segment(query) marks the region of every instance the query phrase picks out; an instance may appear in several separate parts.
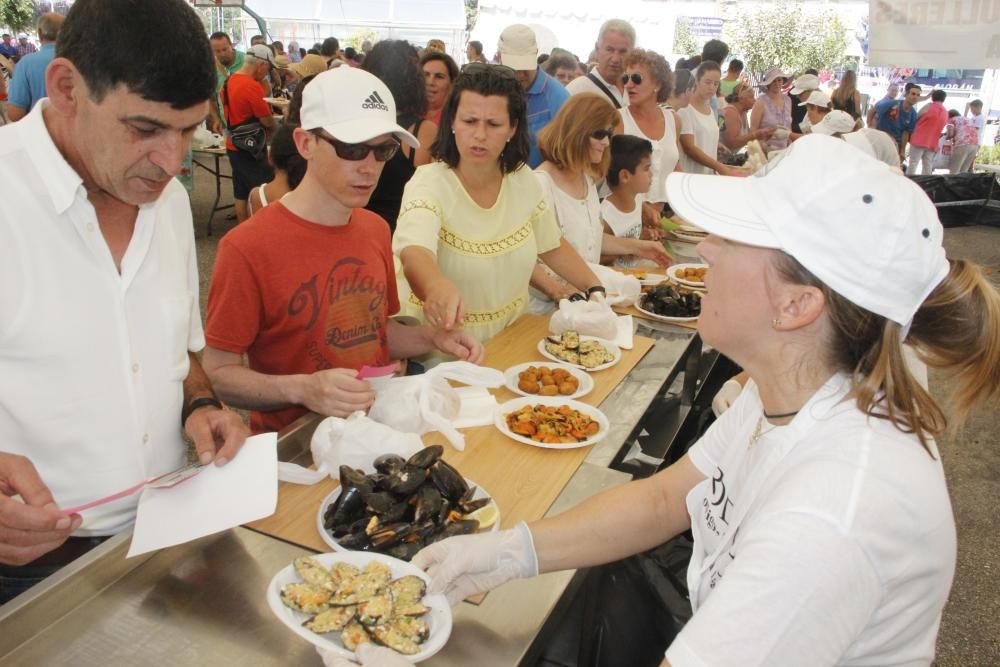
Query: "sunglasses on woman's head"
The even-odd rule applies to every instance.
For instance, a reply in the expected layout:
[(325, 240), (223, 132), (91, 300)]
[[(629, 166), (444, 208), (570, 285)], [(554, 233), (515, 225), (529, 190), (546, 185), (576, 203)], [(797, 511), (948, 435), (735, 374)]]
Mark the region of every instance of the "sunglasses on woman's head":
[(609, 138), (613, 135), (613, 128), (609, 128), (605, 129), (602, 128), (594, 131), (591, 135), (592, 138), (599, 141)]
[(634, 71), (631, 75), (627, 73), (622, 75), (622, 81), (623, 85), (626, 84), (631, 80), (634, 85), (640, 85), (643, 81), (642, 75)]
[(342, 142), (334, 138), (325, 136), (318, 133), (314, 133), (316, 137), (331, 145), (340, 159), (351, 161), (359, 161), (367, 158), (369, 153), (373, 153), (376, 161), (383, 162), (390, 160), (396, 153), (401, 145), (394, 139), (389, 143), (382, 144), (350, 143)]

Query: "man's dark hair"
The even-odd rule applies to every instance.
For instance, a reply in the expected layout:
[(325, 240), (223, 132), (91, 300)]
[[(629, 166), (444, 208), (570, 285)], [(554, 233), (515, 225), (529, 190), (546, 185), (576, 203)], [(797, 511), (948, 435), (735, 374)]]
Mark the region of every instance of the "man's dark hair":
[(651, 157), (653, 148), (649, 140), (632, 135), (620, 134), (612, 137), (610, 146), (611, 158), (607, 175), (607, 182), (610, 187), (617, 187), (620, 181), (620, 173), (623, 169), (634, 175), (638, 167), (644, 157)]
[(950, 109), (948, 112), (948, 116), (949, 118), (953, 118), (961, 116), (961, 113), (956, 109)]
[(421, 117), (426, 112), (427, 104), (424, 77), (419, 64), (419, 55), (415, 47), (405, 40), (379, 40), (365, 58), (361, 68), (380, 79), (389, 89), (395, 101), (397, 114), (410, 113)]
[(211, 40), (225, 39), (232, 46), (232, 40), (228, 33), (222, 31), (218, 31), (211, 34), (209, 38)]
[(922, 91), (922, 87), (918, 84), (911, 82), (905, 84), (904, 91), (904, 95), (909, 93), (910, 90), (915, 88)]
[(968, 103), (970, 107), (983, 107), (983, 101), (979, 99), (975, 99)]
[(328, 58), (336, 55), (339, 50), (339, 40), (334, 37), (329, 37), (323, 40), (320, 50), (320, 54)]
[(563, 68), (572, 70), (577, 68), (578, 62), (574, 56), (566, 51), (561, 53), (553, 53), (548, 60), (546, 60), (541, 69), (551, 76), (555, 76), (558, 69)]
[(476, 40), (471, 40), (468, 44), (469, 48), (470, 46), (478, 56), (483, 56), (483, 45), (480, 41)]
[(932, 90), (931, 97), (932, 102), (943, 102), (946, 98), (946, 91), (941, 89)]
[(275, 41), (270, 45), (273, 51), (284, 51), (285, 49), (283, 42), (279, 41)]
[(717, 63), (723, 63), (729, 54), (729, 45), (722, 41), (717, 39), (710, 39), (703, 45), (701, 56), (701, 61), (713, 61)]
[(696, 83), (693, 72), (688, 69), (679, 69), (675, 71), (673, 95), (679, 95), (692, 89)]
[(501, 66), (476, 63), (467, 65), (455, 80), (449, 97), (443, 109), (437, 137), (431, 148), (431, 155), (455, 169), (459, 164), (460, 156), (452, 130), (462, 92), (469, 91), (484, 96), (498, 96), (506, 98), (510, 124), (516, 124), (515, 133), (500, 155), (499, 164), (502, 173), (506, 174), (515, 171), (526, 163), (530, 151), (525, 97), (519, 81), (509, 69)]
[(294, 130), (297, 126), (286, 122), (280, 124), (275, 132), (270, 145), (269, 152), (270, 159), (273, 165), (286, 173), (289, 187), (294, 190), (301, 182), (305, 174), (308, 163), (298, 152), (293, 136)]
[(217, 80), (213, 55), (200, 18), (184, 0), (77, 0), (68, 13), (56, 46), (56, 57), (69, 59), (81, 74), (94, 100), (100, 102), (108, 92), (120, 85), (149, 101), (169, 103), (173, 109), (186, 109), (214, 97)]
[(319, 51), (320, 50), (314, 49), (316, 48), (312, 48), (307, 51), (307, 54), (320, 55), (321, 55)]
[(264, 35), (257, 34), (251, 37), (250, 42), (251, 46), (258, 44), (267, 44), (266, 39)]
[(817, 70), (813, 68), (809, 68), (804, 71), (804, 74), (818, 76), (818, 70)]
[(450, 81), (454, 81), (459, 76), (459, 69), (453, 58), (447, 54), (435, 51), (425, 51), (423, 56), (419, 59), (421, 68), (428, 62), (435, 61), (440, 61), (444, 63), (448, 72)]
[(727, 72), (738, 74), (743, 71), (744, 67), (743, 61), (734, 58), (729, 62)]
[(349, 46), (344, 49), (343, 54), (348, 61), (353, 61), (357, 59), (357, 52), (354, 48)]

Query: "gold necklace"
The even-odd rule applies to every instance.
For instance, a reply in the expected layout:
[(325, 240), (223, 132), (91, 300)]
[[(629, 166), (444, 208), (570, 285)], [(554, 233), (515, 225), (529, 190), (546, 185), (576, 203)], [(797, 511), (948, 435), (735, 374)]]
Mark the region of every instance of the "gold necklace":
[(762, 414), (758, 419), (753, 433), (748, 443), (747, 449), (749, 449), (764, 435), (778, 428), (778, 425), (771, 426), (767, 431), (761, 432), (764, 421), (764, 415)]

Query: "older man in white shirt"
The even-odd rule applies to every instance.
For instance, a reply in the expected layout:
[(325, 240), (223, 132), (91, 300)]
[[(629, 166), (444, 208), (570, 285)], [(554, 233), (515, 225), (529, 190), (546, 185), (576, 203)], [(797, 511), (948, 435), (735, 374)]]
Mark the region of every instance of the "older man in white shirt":
[(597, 93), (606, 96), (616, 109), (628, 106), (628, 97), (624, 92), (624, 84), (622, 77), (625, 71), (625, 63), (636, 42), (635, 29), (627, 22), (620, 19), (610, 19), (601, 26), (595, 48), (597, 55), (597, 65), (585, 76), (577, 77), (566, 86), (567, 91), (572, 95), (584, 92)]
[[(126, 0), (77, 0), (66, 18), (56, 56), (45, 73), (48, 94), (22, 122), (0, 128), (0, 198), (16, 215), (0, 217), (0, 235), (4, 240), (4, 261), (0, 263), (0, 569), (0, 603), (16, 595), (109, 536), (127, 528), (134, 519), (138, 495), (131, 495), (77, 514), (61, 510), (105, 498), (186, 464), (185, 433), (203, 463), (222, 465), (236, 455), (248, 432), (237, 414), (222, 409), (194, 353), (205, 346), (199, 310), (199, 287), (190, 204), (177, 180), (193, 132), (206, 117), (215, 86), (212, 54), (200, 21), (183, 0), (148, 0), (140, 17)], [(146, 56), (140, 67), (118, 55), (139, 50)], [(106, 48), (92, 50), (97, 35)]]

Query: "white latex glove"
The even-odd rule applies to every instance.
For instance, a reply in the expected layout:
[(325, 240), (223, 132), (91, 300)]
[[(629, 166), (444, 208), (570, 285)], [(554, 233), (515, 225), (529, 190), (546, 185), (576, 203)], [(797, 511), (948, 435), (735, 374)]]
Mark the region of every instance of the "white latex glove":
[(410, 562), (428, 573), (431, 578), (428, 593), (444, 593), (451, 605), (455, 605), (467, 597), (491, 590), (513, 579), (532, 577), (538, 575), (538, 564), (530, 531), (525, 523), (521, 521), (514, 529), (453, 537), (433, 544), (420, 551)]
[(386, 647), (378, 646), (371, 643), (363, 643), (355, 651), (356, 660), (352, 660), (339, 654), (317, 648), (325, 667), (356, 667), (360, 664), (365, 667), (413, 667), (414, 663), (408, 660), (400, 654)]
[(733, 378), (725, 382), (712, 401), (712, 409), (716, 417), (720, 416), (732, 405), (742, 392), (743, 386)]

